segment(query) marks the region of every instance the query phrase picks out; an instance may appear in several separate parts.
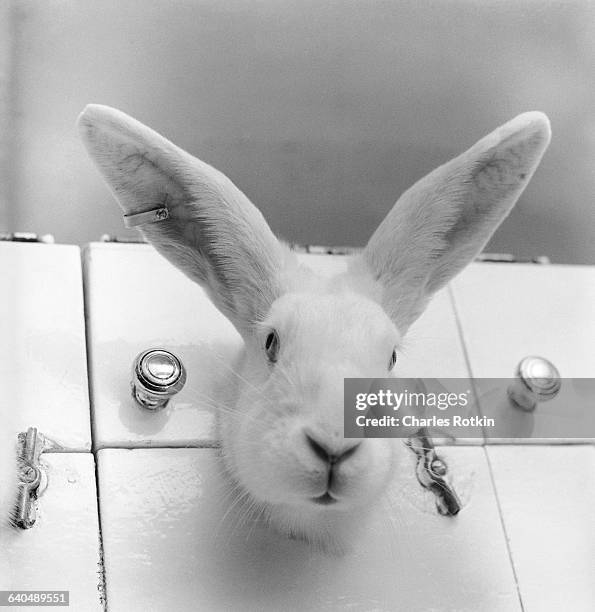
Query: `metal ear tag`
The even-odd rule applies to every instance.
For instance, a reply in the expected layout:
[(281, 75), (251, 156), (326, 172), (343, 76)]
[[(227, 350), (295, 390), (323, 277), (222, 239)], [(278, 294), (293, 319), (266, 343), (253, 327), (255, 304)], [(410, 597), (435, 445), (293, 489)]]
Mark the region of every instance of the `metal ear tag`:
[(461, 503), (454, 489), (447, 479), (447, 464), (435, 453), (435, 447), (425, 427), (420, 429), (407, 440), (407, 444), (417, 456), (416, 473), (419, 483), (425, 488), (429, 489), (436, 497), (436, 504), (439, 514), (451, 516), (458, 514), (461, 509)]
[(169, 210), (165, 207), (160, 207), (151, 210), (124, 216), (124, 224), (126, 228), (133, 228), (142, 225), (162, 221), (167, 219), (170, 217)]
[(40, 461), (40, 456), (44, 451), (60, 449), (58, 445), (48, 439), (34, 427), (30, 427), (26, 432), (18, 433), (18, 447), (17, 451), (18, 461), (18, 491), (14, 522), (16, 526), (25, 529), (29, 529), (35, 524), (37, 517), (36, 501), (46, 488), (48, 480)]

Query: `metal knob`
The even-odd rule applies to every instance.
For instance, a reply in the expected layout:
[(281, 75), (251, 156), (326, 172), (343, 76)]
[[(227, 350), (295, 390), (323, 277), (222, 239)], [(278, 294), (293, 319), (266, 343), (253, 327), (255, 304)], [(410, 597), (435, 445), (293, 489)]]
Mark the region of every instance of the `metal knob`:
[(561, 386), (560, 374), (555, 366), (545, 358), (533, 356), (529, 356), (521, 360), (516, 369), (516, 380), (508, 389), (508, 395), (514, 406), (528, 412), (535, 410), (537, 403), (551, 400), (559, 393)]
[(186, 371), (180, 360), (172, 353), (163, 349), (150, 349), (140, 353), (136, 358), (133, 365), (132, 394), (136, 401), (145, 408), (153, 410), (164, 408), (167, 404), (170, 398), (182, 389), (186, 380)]

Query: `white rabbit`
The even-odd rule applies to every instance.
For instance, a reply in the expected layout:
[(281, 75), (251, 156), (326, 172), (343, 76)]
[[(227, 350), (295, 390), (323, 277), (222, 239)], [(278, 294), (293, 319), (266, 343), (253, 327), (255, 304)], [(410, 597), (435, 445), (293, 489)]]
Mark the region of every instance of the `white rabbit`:
[(463, 154), (429, 174), (407, 191), (398, 201), (370, 239), (362, 255), (352, 259), (348, 271), (328, 280), (297, 264), (295, 255), (273, 235), (262, 215), (226, 176), (179, 148), (149, 128), (121, 112), (105, 106), (88, 105), (78, 120), (82, 139), (127, 216), (162, 207), (169, 208), (169, 219), (141, 225), (142, 234), (162, 255), (205, 288), (215, 305), (230, 319), (244, 339), (245, 346), (234, 392), (234, 411), (221, 410), (218, 419), (224, 462), (230, 477), (255, 506), (263, 510), (272, 525), (286, 535), (301, 538), (324, 550), (337, 552), (347, 549), (353, 528), (387, 486), (396, 461), (395, 441), (379, 439), (345, 439), (343, 435), (343, 378), (348, 377), (388, 377), (403, 334), (424, 309), (431, 296), (478, 254), (502, 220), (506, 217), (533, 174), (550, 141), (549, 119), (540, 112), (523, 113), (485, 137)]

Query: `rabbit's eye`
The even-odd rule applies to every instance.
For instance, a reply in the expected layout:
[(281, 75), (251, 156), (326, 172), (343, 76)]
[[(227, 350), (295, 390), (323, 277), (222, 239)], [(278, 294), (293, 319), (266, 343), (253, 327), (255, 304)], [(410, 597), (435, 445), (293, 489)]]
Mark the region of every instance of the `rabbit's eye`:
[(389, 361), (388, 367), (388, 371), (391, 371), (394, 367), (396, 363), (397, 359), (397, 355), (396, 348), (393, 348), (393, 349), (390, 360)]
[(266, 337), (265, 344), (265, 350), (268, 358), (271, 363), (275, 363), (277, 360), (280, 344), (279, 336), (275, 330), (271, 330)]

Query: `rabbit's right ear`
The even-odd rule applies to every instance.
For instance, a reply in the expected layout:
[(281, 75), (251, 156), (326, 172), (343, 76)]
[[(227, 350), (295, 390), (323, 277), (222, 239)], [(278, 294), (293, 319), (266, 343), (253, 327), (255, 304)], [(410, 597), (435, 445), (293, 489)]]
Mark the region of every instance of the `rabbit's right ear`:
[(549, 120), (542, 112), (529, 112), (518, 116), (483, 138), (467, 151), (429, 174), (404, 193), (372, 236), (355, 266), (362, 265), (364, 272), (378, 282), (382, 291), (381, 303), (403, 334), (422, 312), (430, 296), (444, 285), (479, 253), (503, 219), (507, 216), (534, 173), (550, 140)]
[(137, 214), (161, 208), (168, 209), (169, 218), (142, 224), (139, 228), (147, 239), (160, 253), (206, 289), (214, 303), (232, 322), (243, 335), (249, 334), (255, 323), (263, 319), (272, 303), (281, 293), (281, 276), (290, 251), (276, 239), (262, 215), (239, 189), (225, 176), (207, 164), (195, 158), (146, 126), (116, 109), (99, 105), (88, 105), (80, 116), (78, 124), (83, 141), (127, 217), (138, 219)]

